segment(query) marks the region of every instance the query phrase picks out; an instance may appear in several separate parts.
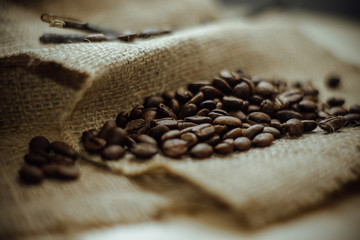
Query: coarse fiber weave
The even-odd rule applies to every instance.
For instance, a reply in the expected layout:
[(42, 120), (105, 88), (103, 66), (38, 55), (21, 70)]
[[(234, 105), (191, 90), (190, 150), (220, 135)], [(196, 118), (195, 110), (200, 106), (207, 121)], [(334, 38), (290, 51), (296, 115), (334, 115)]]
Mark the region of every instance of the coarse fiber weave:
[[(114, 42), (71, 44), (44, 46), (37, 42), (38, 37), (49, 29), (42, 23), (38, 23), (37, 11), (18, 3), (1, 3), (22, 18), (13, 18), (2, 10), (1, 21), (12, 23), (12, 31), (19, 34), (21, 42), (10, 36), (1, 36), (0, 85), (0, 130), (2, 138), (0, 144), (1, 157), (0, 164), (0, 238), (20, 238), (28, 236), (36, 237), (46, 233), (69, 233), (90, 228), (118, 223), (130, 223), (150, 220), (168, 212), (209, 211), (229, 211), (244, 225), (256, 227), (291, 216), (320, 203), (330, 194), (340, 189), (344, 184), (358, 179), (360, 174), (360, 128), (345, 129), (333, 134), (316, 131), (296, 139), (286, 138), (274, 142), (271, 147), (233, 154), (224, 157), (216, 156), (202, 160), (195, 160), (188, 157), (176, 161), (158, 154), (147, 162), (139, 162), (129, 155), (123, 160), (115, 162), (104, 162), (82, 151), (79, 141), (82, 131), (95, 127), (100, 127), (106, 120), (114, 119), (118, 112), (128, 110), (149, 95), (182, 86), (192, 81), (211, 80), (223, 67), (231, 70), (239, 68), (252, 75), (261, 75), (265, 78), (281, 78), (290, 82), (312, 80), (314, 85), (320, 89), (322, 101), (332, 95), (344, 97), (348, 105), (359, 101), (360, 69), (340, 61), (327, 52), (315, 45), (294, 29), (282, 27), (262, 27), (243, 23), (239, 21), (221, 21), (200, 25), (201, 21), (217, 19), (216, 3), (204, 0), (201, 7), (189, 0), (183, 10), (184, 15), (177, 21), (169, 16), (153, 21), (152, 25), (183, 27), (169, 35), (130, 43)], [(52, 141), (62, 139), (68, 142), (89, 161), (79, 161), (82, 175), (79, 181), (63, 183), (55, 181), (45, 181), (40, 187), (23, 185), (17, 180), (17, 171), (23, 163), (22, 157), (27, 150), (28, 141), (35, 135), (45, 135)], [(342, 77), (341, 89), (331, 91), (325, 88), (323, 80), (328, 74), (335, 72)], [(163, 13), (159, 5), (170, 10), (175, 1), (155, 1), (151, 8), (151, 16)], [(114, 28), (113, 19), (108, 20), (100, 14), (93, 18), (103, 24)], [(90, 4), (81, 13), (82, 18), (91, 19), (93, 12)], [(120, 8), (114, 0), (103, 6), (103, 10)], [(19, 29), (29, 22), (30, 32), (20, 33)], [(43, 1), (39, 1), (44, 8), (61, 9)], [(146, 23), (139, 21), (132, 27), (137, 28), (147, 27)], [(123, 18), (132, 16), (133, 12), (128, 12)], [(119, 1), (124, 5), (134, 1)], [(196, 14), (186, 15), (190, 10)], [(12, 32), (6, 28), (3, 32)], [(138, 1), (140, 6), (145, 1)]]

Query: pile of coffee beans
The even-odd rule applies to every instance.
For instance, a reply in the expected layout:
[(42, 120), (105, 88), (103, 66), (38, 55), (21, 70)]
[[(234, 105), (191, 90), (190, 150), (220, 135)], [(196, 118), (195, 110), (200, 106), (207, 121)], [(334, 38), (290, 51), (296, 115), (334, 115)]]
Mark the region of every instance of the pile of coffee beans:
[(64, 180), (73, 180), (79, 178), (79, 169), (74, 165), (78, 155), (74, 149), (66, 143), (59, 141), (55, 141), (51, 143), (49, 141), (46, 137), (41, 136), (37, 136), (32, 138), (29, 144), (29, 152), (24, 156), (25, 164), (19, 171), (20, 179), (26, 183), (37, 184), (42, 182), (46, 178), (54, 178)]
[[(331, 98), (325, 103), (320, 103), (318, 99), (319, 92), (310, 82), (302, 83), (296, 83), (290, 86), (285, 82), (278, 80), (266, 80), (259, 78), (252, 78), (240, 70), (234, 71), (223, 70), (211, 81), (194, 82), (187, 85), (187, 89), (182, 87), (145, 98), (143, 105), (136, 105), (130, 112), (120, 112), (114, 120), (109, 120), (99, 129), (91, 129), (84, 132), (81, 141), (87, 152), (100, 155), (103, 160), (115, 160), (120, 159), (129, 151), (139, 159), (146, 159), (150, 158), (159, 152), (171, 158), (178, 158), (187, 154), (195, 158), (207, 158), (214, 154), (227, 154), (237, 151), (244, 151), (254, 147), (264, 148), (271, 145), (274, 140), (285, 136), (298, 137), (319, 127), (329, 133), (337, 131), (346, 126), (359, 126), (360, 118), (360, 105), (354, 105), (347, 109), (343, 106), (345, 101), (339, 98)], [(330, 85), (335, 87), (335, 82)]]

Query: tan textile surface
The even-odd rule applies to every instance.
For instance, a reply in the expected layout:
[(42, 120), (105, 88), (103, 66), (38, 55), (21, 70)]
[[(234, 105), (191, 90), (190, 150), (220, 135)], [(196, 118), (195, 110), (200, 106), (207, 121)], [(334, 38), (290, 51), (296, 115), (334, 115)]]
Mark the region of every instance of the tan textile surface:
[[(128, 223), (148, 220), (168, 211), (219, 209), (223, 207), (251, 226), (261, 226), (269, 222), (285, 218), (319, 203), (347, 182), (358, 179), (360, 172), (360, 128), (347, 129), (328, 135), (318, 131), (295, 140), (287, 138), (277, 141), (269, 148), (252, 150), (223, 157), (216, 156), (200, 161), (185, 157), (181, 160), (172, 160), (159, 155), (145, 163), (140, 163), (127, 156), (124, 161), (104, 163), (81, 152), (91, 162), (109, 165), (105, 169), (80, 161), (82, 175), (79, 181), (68, 183), (46, 181), (40, 187), (21, 185), (17, 179), (17, 171), (22, 164), (28, 141), (35, 135), (45, 134), (51, 140), (64, 139), (81, 151), (78, 141), (81, 132), (92, 127), (99, 127), (106, 120), (114, 118), (119, 111), (129, 109), (148, 95), (181, 86), (191, 81), (210, 80), (219, 70), (240, 68), (253, 75), (260, 74), (267, 78), (277, 77), (291, 81), (302, 81), (313, 80), (314, 85), (320, 89), (323, 100), (332, 95), (345, 97), (348, 105), (359, 101), (360, 70), (337, 59), (308, 40), (295, 30), (281, 27), (260, 27), (238, 22), (217, 22), (205, 25), (197, 25), (202, 22), (217, 19), (216, 5), (211, 1), (188, 1), (178, 4), (174, 1), (143, 1), (107, 1), (99, 7), (108, 14), (100, 13), (92, 4), (63, 3), (39, 1), (33, 7), (7, 2), (1, 2), (1, 23), (15, 24), (10, 28), (5, 27), (0, 38), (0, 90), (1, 111), (0, 116), (1, 150), (0, 171), (1, 182), (0, 187), (0, 237), (17, 237), (48, 232), (63, 232), (116, 223)], [(38, 44), (38, 37), (50, 29), (38, 19), (43, 10), (72, 15), (79, 13), (81, 18), (120, 30), (115, 22), (124, 22), (126, 28), (141, 29), (151, 25), (176, 27), (195, 26), (176, 31), (171, 35), (129, 44), (120, 42), (71, 44), (45, 46)], [(339, 90), (330, 91), (324, 87), (323, 80), (325, 76), (334, 71), (342, 77), (343, 83)], [(177, 16), (168, 12), (173, 7), (182, 13)], [(122, 9), (136, 9), (137, 14), (131, 11), (116, 14)]]

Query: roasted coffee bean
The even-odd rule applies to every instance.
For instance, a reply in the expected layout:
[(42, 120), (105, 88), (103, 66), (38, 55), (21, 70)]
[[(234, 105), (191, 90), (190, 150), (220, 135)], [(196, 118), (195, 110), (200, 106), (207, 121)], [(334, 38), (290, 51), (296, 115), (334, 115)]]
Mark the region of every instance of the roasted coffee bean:
[(202, 82), (195, 82), (188, 84), (188, 88), (191, 92), (195, 94), (195, 93), (199, 92), (200, 88), (205, 86), (209, 86), (212, 84), (209, 82), (204, 81)]
[(290, 136), (301, 136), (303, 134), (304, 130), (303, 124), (300, 120), (296, 118), (292, 118), (285, 122), (284, 127), (289, 135)]
[(316, 112), (306, 112), (302, 113), (302, 119), (307, 120), (315, 120), (319, 117), (318, 116)]
[(165, 155), (174, 158), (178, 158), (185, 154), (187, 151), (187, 142), (183, 140), (179, 139), (169, 139), (163, 143), (162, 148)]
[(269, 133), (273, 135), (275, 139), (276, 138), (280, 138), (281, 136), (281, 134), (279, 130), (273, 127), (264, 127), (263, 132), (264, 133)]
[(203, 92), (199, 92), (195, 94), (186, 104), (193, 104), (198, 105), (202, 102), (204, 101), (204, 94)]
[(228, 116), (229, 114), (225, 111), (221, 109), (214, 109), (207, 115), (210, 117), (213, 119), (214, 119), (221, 116)]
[(100, 130), (98, 136), (98, 137), (106, 139), (105, 138), (108, 130), (114, 127), (117, 127), (117, 123), (116, 122), (112, 120), (109, 120), (105, 122), (103, 126)]
[(270, 123), (271, 119), (270, 116), (265, 113), (261, 112), (253, 112), (249, 114), (248, 119), (253, 121), (257, 123)]
[(23, 182), (28, 183), (34, 184), (38, 184), (42, 182), (44, 178), (44, 175), (41, 169), (37, 167), (33, 166), (26, 165), (22, 167), (19, 172), (20, 178)]
[(327, 104), (332, 107), (337, 106), (342, 106), (345, 102), (345, 100), (341, 98), (331, 97), (333, 98), (329, 98), (327, 101)]
[(169, 128), (170, 129), (176, 129), (177, 127), (177, 120), (170, 118), (163, 118), (159, 119), (156, 119), (152, 121), (151, 125), (156, 126), (165, 126)]
[(276, 118), (280, 120), (281, 122), (285, 122), (290, 119), (296, 118), (301, 120), (302, 119), (302, 115), (299, 113), (295, 111), (289, 110), (281, 110), (276, 113)]
[(243, 123), (242, 128), (245, 129), (246, 129), (252, 126), (251, 124), (247, 123)]
[(304, 132), (309, 132), (313, 130), (317, 127), (317, 122), (313, 120), (304, 120), (300, 121), (303, 123)]
[(229, 138), (234, 139), (241, 136), (242, 134), (242, 129), (240, 128), (234, 128), (223, 135), (223, 139), (227, 139)]
[(279, 130), (280, 132), (280, 130), (282, 127), (282, 126), (281, 122), (277, 119), (271, 119), (270, 126), (275, 128)]
[(222, 100), (223, 105), (228, 108), (236, 110), (237, 109), (241, 109), (243, 101), (243, 100), (236, 97), (228, 96), (224, 96)]
[(115, 160), (121, 158), (125, 155), (125, 150), (122, 146), (116, 145), (110, 145), (108, 146), (102, 150), (101, 155), (101, 157), (105, 160)]
[(178, 130), (171, 130), (163, 134), (161, 138), (161, 142), (165, 142), (166, 140), (180, 137), (180, 136), (182, 133)]
[(94, 153), (99, 153), (106, 145), (106, 140), (102, 139), (104, 138), (94, 137), (84, 142), (84, 147), (88, 152), (93, 154)]
[(57, 176), (58, 174), (58, 169), (59, 165), (58, 164), (50, 163), (52, 164), (47, 164), (43, 166), (41, 167), (43, 168), (41, 168), (45, 177), (49, 178), (53, 178)]
[(255, 112), (259, 112), (260, 110), (260, 106), (256, 105), (249, 105), (247, 112), (250, 113)]
[(254, 95), (251, 97), (250, 97), (249, 101), (251, 105), (256, 105), (260, 106), (260, 105), (264, 100), (265, 99), (261, 96), (256, 94)]
[(213, 125), (215, 129), (215, 133), (221, 135), (225, 134), (227, 130), (228, 129), (226, 125)]
[(324, 119), (330, 116), (329, 115), (329, 114), (324, 111), (319, 111), (318, 116), (320, 119)]
[(317, 109), (317, 106), (315, 102), (308, 100), (303, 100), (299, 102), (299, 107), (301, 111), (313, 111)]
[(277, 111), (285, 109), (289, 107), (290, 103), (290, 102), (287, 98), (279, 96), (275, 98), (273, 104), (274, 102), (274, 107), (275, 111)]
[(351, 105), (349, 111), (351, 113), (356, 113), (360, 114), (360, 104), (353, 104), (355, 105)]
[(80, 174), (79, 168), (75, 166), (70, 166), (60, 165), (59, 167), (58, 165), (57, 177), (64, 180), (73, 180), (78, 178)]
[(99, 131), (95, 129), (92, 129), (85, 131), (82, 133), (81, 142), (83, 142), (83, 143), (88, 140), (94, 137), (98, 136), (99, 132)]
[[(156, 120), (157, 112), (154, 110), (148, 110), (150, 111), (146, 111), (143, 116), (144, 118), (144, 120), (146, 124), (146, 126), (150, 126), (151, 124), (151, 120), (152, 122), (155, 118)], [(126, 125), (127, 124), (125, 124), (124, 129)]]
[(146, 98), (145, 97), (144, 103), (144, 107), (146, 108), (150, 108), (155, 107), (155, 108), (159, 106), (159, 104), (164, 103), (164, 99), (160, 96), (151, 96)]
[(204, 124), (203, 124), (193, 127), (192, 130), (198, 137), (204, 139), (209, 137), (215, 133), (215, 127), (210, 124), (206, 123)]
[(274, 94), (275, 90), (274, 86), (270, 83), (265, 81), (262, 81), (258, 83), (256, 87), (256, 93), (266, 98), (268, 98), (272, 96)]
[(229, 112), (229, 115), (233, 117), (235, 117), (239, 119), (243, 122), (247, 120), (247, 116), (240, 110), (236, 111), (233, 111)]
[(194, 116), (197, 112), (197, 106), (194, 104), (187, 104), (185, 105), (184, 105), (180, 111), (179, 115), (179, 119), (184, 119), (185, 117)]
[(201, 109), (205, 108), (211, 110), (215, 108), (216, 108), (216, 103), (212, 100), (206, 100), (202, 102), (199, 106)]
[(242, 121), (240, 119), (230, 116), (221, 116), (219, 117), (218, 117), (213, 120), (213, 124), (216, 125), (226, 125), (228, 127), (232, 128), (241, 127), (242, 125)]
[(169, 105), (169, 106), (172, 110), (174, 113), (178, 113), (181, 109), (181, 106), (179, 102), (175, 99), (171, 99), (168, 105)]
[(75, 150), (70, 146), (66, 143), (61, 141), (56, 141), (51, 143), (51, 148), (54, 152), (71, 158), (75, 160), (76, 160), (77, 156), (77, 154)]
[(230, 143), (223, 142), (218, 144), (214, 147), (215, 152), (219, 153), (220, 154), (228, 154), (232, 152), (233, 152), (234, 148), (234, 145), (228, 144)]
[(256, 89), (255, 85), (251, 79), (250, 78), (250, 77), (243, 75), (242, 74), (241, 80), (246, 83), (248, 84), (250, 91), (250, 97), (254, 95), (256, 91)]
[(327, 86), (331, 88), (337, 88), (339, 86), (340, 82), (340, 78), (337, 76), (331, 76), (327, 78), (326, 81)]
[(241, 111), (246, 112), (248, 111), (249, 103), (249, 101), (245, 100), (245, 102), (244, 100), (241, 108)]
[(42, 152), (44, 153), (32, 152), (30, 152), (24, 156), (24, 160), (29, 164), (39, 166), (46, 164), (49, 162), (49, 157), (46, 153)]
[(143, 118), (143, 114), (144, 106), (142, 105), (137, 105), (130, 111), (129, 116), (129, 120), (134, 120), (138, 119)]
[(214, 146), (218, 144), (220, 142), (221, 138), (218, 134), (214, 134), (214, 135), (205, 141), (205, 143), (210, 144), (208, 145)]
[(181, 104), (185, 103), (190, 100), (193, 96), (193, 94), (189, 91), (182, 87), (181, 87), (177, 89), (175, 96), (176, 98)]
[(155, 145), (157, 145), (157, 141), (152, 137), (148, 135), (144, 134), (140, 134), (140, 135), (135, 136), (135, 141), (138, 143), (145, 143)]
[(160, 125), (156, 126), (152, 128), (148, 131), (148, 135), (149, 135), (155, 139), (155, 140), (160, 141), (161, 138), (163, 134), (164, 134), (169, 131), (169, 128), (167, 126), (163, 125)]
[(284, 98), (289, 101), (290, 104), (293, 104), (301, 101), (302, 99), (304, 94), (303, 93), (300, 89), (290, 89), (279, 95), (279, 98)]
[(162, 95), (163, 99), (166, 101), (170, 101), (171, 99), (175, 99), (176, 94), (175, 91), (165, 91)]
[(344, 115), (345, 115), (349, 112), (346, 109), (340, 106), (336, 106), (334, 107), (333, 107), (328, 110), (327, 109), (327, 113), (333, 116)]
[(138, 158), (145, 159), (150, 158), (155, 155), (158, 151), (157, 147), (156, 146), (152, 144), (142, 143), (137, 143), (139, 144), (135, 144), (130, 148), (130, 152), (136, 156)]
[(210, 112), (210, 110), (205, 108), (204, 108), (199, 111), (198, 112), (196, 115), (201, 116), (207, 116)]
[(29, 144), (29, 150), (33, 152), (43, 152), (48, 153), (50, 150), (50, 143), (48, 139), (46, 137), (42, 136), (37, 136), (33, 138), (32, 138)]
[(174, 119), (178, 119), (177, 118), (176, 114), (172, 111), (173, 110), (165, 105), (166, 104), (160, 103), (157, 109), (158, 116), (157, 114), (157, 116), (161, 118), (169, 117)]
[(197, 125), (198, 124), (196, 124), (192, 122), (184, 122), (186, 121), (182, 122), (178, 121), (178, 128), (181, 130), (191, 127), (193, 127)]
[(201, 88), (200, 91), (204, 93), (205, 99), (207, 99), (222, 98), (224, 94), (225, 93), (223, 93), (219, 90), (216, 88), (212, 86), (205, 86)]
[(268, 133), (261, 133), (257, 135), (256, 135), (252, 141), (252, 145), (256, 147), (266, 147), (271, 145), (274, 140), (274, 138), (272, 134)]
[(231, 86), (224, 80), (220, 78), (214, 78), (212, 84), (214, 87), (225, 93), (229, 94), (232, 90)]
[(236, 84), (240, 82), (240, 76), (236, 73), (228, 71), (230, 70), (223, 69), (225, 70), (221, 70), (219, 74), (220, 78), (221, 78), (227, 81), (230, 86), (231, 84), (231, 86)]
[[(146, 130), (147, 125), (144, 119), (139, 118), (139, 119), (132, 120), (127, 123), (125, 129), (128, 133), (142, 134), (140, 133), (144, 132), (144, 128)], [(153, 121), (155, 121), (154, 119)]]
[[(122, 146), (125, 145), (126, 139), (126, 131), (121, 128), (115, 127), (108, 130), (105, 138), (107, 145), (110, 145), (117, 144)], [(137, 122), (143, 119), (139, 119), (137, 120), (131, 120)], [(144, 120), (141, 122), (145, 123)]]
[(234, 96), (243, 99), (249, 99), (251, 94), (250, 88), (248, 84), (244, 82), (242, 82), (238, 84), (233, 88), (232, 92)]
[(242, 134), (245, 138), (246, 137), (251, 140), (252, 139), (257, 135), (263, 131), (264, 127), (264, 126), (260, 124), (256, 124), (249, 127), (250, 128), (244, 129), (242, 130)]
[(345, 124), (345, 120), (343, 116), (330, 116), (332, 117), (328, 117), (323, 120), (319, 122), (318, 126), (322, 129), (327, 132), (333, 132), (337, 131), (342, 128)]
[(344, 115), (344, 118), (346, 126), (359, 126), (360, 124), (360, 114), (358, 113), (352, 113)]
[(206, 158), (211, 156), (213, 152), (213, 147), (206, 143), (200, 143), (196, 145), (189, 151), (190, 156), (197, 158)]
[(188, 132), (186, 133), (184, 133), (179, 137), (183, 140), (187, 142), (187, 145), (189, 148), (193, 146), (198, 143), (198, 139), (196, 135), (194, 133)]
[(54, 164), (61, 165), (74, 165), (75, 163), (73, 159), (59, 154), (54, 154), (50, 156), (50, 162)]
[(186, 116), (185, 121), (189, 122), (193, 122), (197, 124), (207, 123), (211, 123), (212, 122), (212, 118), (210, 117), (202, 116), (198, 116), (194, 115), (196, 116), (187, 117)]
[(309, 96), (313, 96), (317, 97), (317, 96), (319, 93), (319, 91), (313, 86), (311, 82), (304, 82), (306, 83), (302, 83), (301, 89), (304, 93), (304, 95)]
[(251, 148), (251, 141), (246, 137), (239, 137), (234, 140), (234, 143), (236, 150), (241, 151), (245, 151)]
[(260, 105), (260, 110), (265, 113), (269, 115), (272, 115), (273, 114), (275, 109), (274, 110), (274, 105), (272, 101), (268, 99), (264, 99)]

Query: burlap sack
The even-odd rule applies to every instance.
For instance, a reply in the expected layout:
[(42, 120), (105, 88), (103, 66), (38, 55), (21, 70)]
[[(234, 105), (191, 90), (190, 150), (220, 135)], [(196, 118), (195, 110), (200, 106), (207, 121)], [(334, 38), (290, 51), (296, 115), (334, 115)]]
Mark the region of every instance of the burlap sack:
[[(278, 77), (291, 81), (302, 81), (313, 80), (314, 85), (320, 89), (323, 100), (332, 95), (345, 97), (347, 104), (359, 102), (359, 69), (342, 62), (309, 41), (298, 32), (290, 28), (264, 27), (253, 26), (239, 22), (219, 22), (176, 31), (168, 36), (128, 44), (119, 42), (83, 44), (72, 44), (44, 47), (32, 40), (14, 44), (14, 49), (3, 48), (0, 66), (1, 86), (0, 98), (1, 102), (0, 126), (2, 159), (0, 163), (1, 186), (0, 205), (2, 212), (0, 219), (0, 230), (1, 236), (14, 238), (45, 233), (65, 233), (109, 224), (145, 221), (171, 211), (201, 210), (212, 211), (216, 209), (233, 212), (234, 216), (250, 226), (261, 226), (269, 222), (285, 218), (322, 202), (327, 195), (337, 190), (346, 183), (357, 179), (360, 173), (359, 129), (346, 129), (334, 134), (325, 134), (320, 131), (295, 139), (287, 138), (277, 141), (269, 148), (252, 150), (223, 157), (216, 156), (200, 161), (185, 157), (181, 160), (174, 160), (158, 155), (148, 162), (140, 163), (128, 156), (119, 162), (103, 162), (82, 152), (78, 143), (82, 130), (100, 126), (104, 121), (114, 118), (119, 111), (128, 110), (148, 95), (185, 85), (190, 81), (209, 80), (220, 70), (240, 68), (251, 74), (261, 74), (267, 78)], [(32, 135), (47, 135), (50, 140), (64, 139), (75, 147), (93, 165), (80, 161), (82, 176), (78, 182), (64, 183), (46, 181), (40, 186), (24, 186), (17, 181), (17, 171), (23, 162), (22, 156)], [(344, 79), (341, 88), (336, 91), (330, 91), (324, 87), (323, 78), (332, 71), (338, 74)], [(28, 9), (7, 3), (7, 7), (27, 15), (28, 22), (35, 23), (38, 16)], [(217, 16), (212, 4), (204, 1), (206, 8), (185, 7), (197, 10), (199, 16)], [(20, 39), (36, 38), (49, 28), (31, 24), (34, 28)], [(151, 7), (154, 12), (160, 8), (158, 2)], [(187, 25), (200, 22), (195, 16)], [(202, 9), (212, 9), (208, 15)], [(11, 21), (8, 13), (3, 19)], [(2, 35), (1, 43), (7, 42)], [(193, 15), (184, 15), (184, 19)]]

